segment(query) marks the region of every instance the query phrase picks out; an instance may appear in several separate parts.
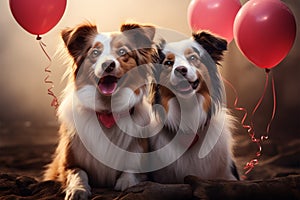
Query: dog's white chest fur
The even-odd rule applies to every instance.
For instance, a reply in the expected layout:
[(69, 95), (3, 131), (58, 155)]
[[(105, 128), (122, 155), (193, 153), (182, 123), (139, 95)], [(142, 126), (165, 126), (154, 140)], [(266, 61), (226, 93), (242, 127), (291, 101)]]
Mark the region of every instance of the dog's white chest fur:
[[(185, 175), (194, 175), (204, 179), (220, 179), (237, 180), (232, 174), (231, 171), (232, 158), (231, 153), (231, 127), (228, 126), (228, 122), (231, 121), (230, 116), (227, 116), (226, 111), (222, 111), (211, 118), (208, 127), (204, 127), (201, 131), (197, 133), (201, 139), (194, 144), (178, 159), (167, 167), (152, 173), (153, 180), (163, 183), (183, 183)], [(168, 129), (163, 129), (152, 143), (152, 144), (156, 145), (152, 148), (160, 148), (170, 142), (170, 138), (166, 136), (168, 135)], [(172, 157), (176, 150), (172, 151), (169, 151), (168, 154), (162, 154), (162, 156), (169, 156)], [(160, 160), (165, 160), (166, 158), (161, 157)], [(201, 134), (205, 134), (205, 137), (203, 138)], [(184, 133), (176, 133), (180, 135)]]

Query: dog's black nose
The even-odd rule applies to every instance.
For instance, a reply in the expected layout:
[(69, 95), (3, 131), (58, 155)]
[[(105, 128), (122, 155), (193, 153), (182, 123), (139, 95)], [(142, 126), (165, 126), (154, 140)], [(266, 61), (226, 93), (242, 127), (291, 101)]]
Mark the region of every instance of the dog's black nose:
[(181, 77), (181, 76), (185, 77), (187, 74), (188, 69), (184, 66), (180, 66), (176, 67), (174, 72), (176, 76)]
[(109, 60), (105, 61), (102, 65), (103, 70), (108, 73), (112, 72), (115, 68), (116, 67), (116, 63), (112, 60)]

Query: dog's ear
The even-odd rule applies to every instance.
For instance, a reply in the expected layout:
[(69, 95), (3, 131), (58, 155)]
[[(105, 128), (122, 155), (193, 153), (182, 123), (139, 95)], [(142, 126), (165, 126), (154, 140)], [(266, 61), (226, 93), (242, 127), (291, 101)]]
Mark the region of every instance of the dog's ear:
[(146, 79), (148, 75), (152, 73), (152, 68), (154, 63), (158, 63), (159, 61), (159, 57), (155, 46), (153, 40), (154, 39), (156, 30), (154, 26), (148, 25), (142, 25), (134, 23), (129, 23), (127, 24), (123, 24), (120, 29), (120, 30), (126, 37), (130, 42), (133, 48), (132, 51), (133, 51), (135, 56), (136, 56), (136, 61), (138, 65), (142, 65), (146, 64), (150, 67), (144, 68), (138, 68), (140, 75)]
[(226, 40), (215, 36), (207, 32), (202, 32), (198, 33), (193, 33), (193, 37), (195, 41), (201, 45), (210, 55), (217, 65), (223, 58), (223, 53), (226, 49), (227, 51), (227, 42)]
[(67, 48), (70, 55), (74, 58), (75, 62), (76, 62), (79, 57), (86, 51), (87, 51), (92, 44), (92, 40), (93, 38), (97, 33), (97, 28), (95, 25), (87, 24), (83, 24), (73, 28), (69, 28), (65, 29), (61, 32), (61, 36)]
[(133, 30), (140, 31), (137, 33), (140, 33), (144, 35), (150, 40), (152, 41), (153, 40), (155, 35), (155, 31), (156, 31), (154, 26), (148, 25), (143, 25), (132, 23), (128, 24), (123, 24), (120, 29), (121, 33), (122, 32)]
[(155, 34), (155, 27), (150, 25), (143, 25), (132, 23), (128, 24), (123, 24), (120, 29), (120, 31), (124, 33), (134, 44), (136, 48), (151, 48)]

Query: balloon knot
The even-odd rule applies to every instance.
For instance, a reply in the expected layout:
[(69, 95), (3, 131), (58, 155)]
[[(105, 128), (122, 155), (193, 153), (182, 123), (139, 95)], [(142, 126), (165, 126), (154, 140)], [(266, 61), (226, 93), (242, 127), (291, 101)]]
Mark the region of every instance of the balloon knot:
[(39, 35), (37, 35), (36, 40), (41, 40), (43, 38)]
[(269, 73), (271, 70), (267, 68), (265, 69), (266, 73)]

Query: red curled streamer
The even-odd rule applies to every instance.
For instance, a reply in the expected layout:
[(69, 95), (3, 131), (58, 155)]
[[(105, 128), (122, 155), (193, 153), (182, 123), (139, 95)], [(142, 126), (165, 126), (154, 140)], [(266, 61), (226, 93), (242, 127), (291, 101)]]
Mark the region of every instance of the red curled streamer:
[(247, 108), (242, 107), (238, 107), (238, 103), (239, 99), (237, 92), (233, 85), (227, 80), (223, 77), (223, 81), (228, 85), (230, 86), (230, 87), (233, 91), (235, 95), (235, 98), (234, 105), (233, 105), (235, 110), (244, 112), (244, 114), (242, 118), (241, 123), (243, 128), (248, 129), (248, 132), (252, 130), (252, 127), (249, 125), (245, 124), (246, 118), (247, 120), (248, 113), (246, 109)]
[(53, 97), (51, 104), (51, 106), (55, 108), (55, 110), (57, 110), (59, 106), (58, 99), (52, 90), (54, 88), (54, 84), (52, 80), (50, 80), (50, 76), (52, 71), (50, 69), (51, 63), (52, 61), (50, 57), (46, 51), (45, 49), (46, 45), (41, 41), (41, 37), (38, 35), (36, 39), (39, 40), (39, 44), (44, 53), (48, 59), (50, 63), (44, 70), (47, 74), (45, 78), (44, 79), (44, 83), (49, 84), (50, 86), (47, 90), (49, 95)]
[[(253, 119), (256, 112), (262, 103), (262, 102), (265, 97), (265, 96), (267, 89), (269, 81), (269, 70), (266, 70), (266, 75), (264, 89), (262, 95), (258, 101), (252, 112), (251, 117), (250, 124), (251, 122), (252, 131), (249, 132), (250, 137), (253, 142), (257, 143), (259, 150), (256, 154), (258, 158), (261, 154), (262, 148), (260, 144), (261, 139), (257, 139), (255, 136), (254, 126), (254, 122)], [(262, 136), (262, 138), (264, 138), (268, 139), (268, 136)], [(245, 169), (247, 169), (247, 165), (246, 164)], [(249, 173), (251, 171), (250, 169)], [(248, 173), (247, 171), (246, 174)], [(250, 166), (249, 168), (251, 168)]]
[(261, 143), (263, 140), (267, 140), (269, 136), (270, 127), (275, 115), (276, 109), (276, 93), (274, 80), (273, 75), (271, 75), (272, 79), (272, 86), (273, 106), (272, 115), (270, 120), (268, 123), (266, 130), (266, 134), (261, 136), (260, 140), (256, 138), (255, 135), (253, 118), (256, 112), (260, 106), (265, 96), (266, 91), (268, 86), (270, 70), (266, 68), (266, 79), (263, 93), (252, 112), (251, 117), (250, 124), (245, 124), (248, 114), (247, 110), (243, 107), (239, 107), (238, 104), (238, 95), (236, 90), (232, 84), (227, 80), (224, 77), (223, 80), (233, 91), (235, 95), (234, 108), (235, 110), (244, 112), (241, 122), (243, 128), (247, 129), (247, 133), (248, 132), (252, 142), (257, 144), (258, 148), (258, 150), (256, 153), (256, 158), (253, 159), (246, 163), (245, 167), (243, 168), (246, 170), (245, 174), (247, 174), (259, 163), (258, 160), (262, 153), (262, 148)]

